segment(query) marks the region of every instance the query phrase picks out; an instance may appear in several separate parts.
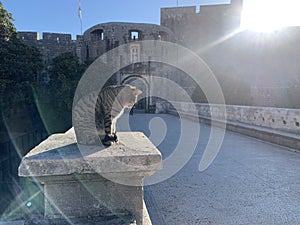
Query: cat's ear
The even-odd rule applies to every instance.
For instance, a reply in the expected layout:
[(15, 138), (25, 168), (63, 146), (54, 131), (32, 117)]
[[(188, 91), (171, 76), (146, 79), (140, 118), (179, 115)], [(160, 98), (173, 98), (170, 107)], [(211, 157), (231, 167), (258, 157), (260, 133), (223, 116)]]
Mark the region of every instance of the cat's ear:
[(138, 89), (135, 89), (134, 92), (134, 94), (138, 96), (138, 95), (142, 94), (142, 91)]

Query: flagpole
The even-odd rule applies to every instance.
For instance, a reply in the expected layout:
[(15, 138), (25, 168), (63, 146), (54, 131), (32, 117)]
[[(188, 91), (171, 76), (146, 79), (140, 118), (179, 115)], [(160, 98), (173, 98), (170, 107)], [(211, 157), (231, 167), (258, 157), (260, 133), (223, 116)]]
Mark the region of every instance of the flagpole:
[(82, 34), (82, 19), (80, 19), (80, 23), (81, 29), (80, 27), (81, 31), (81, 36)]

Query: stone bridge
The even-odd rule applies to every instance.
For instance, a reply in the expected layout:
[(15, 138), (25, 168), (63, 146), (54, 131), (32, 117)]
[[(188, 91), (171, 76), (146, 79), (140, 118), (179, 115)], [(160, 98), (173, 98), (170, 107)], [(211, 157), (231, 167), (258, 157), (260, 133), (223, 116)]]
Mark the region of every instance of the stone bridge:
[[(187, 113), (188, 119), (166, 114), (136, 114), (129, 118), (131, 129), (144, 132), (162, 153), (164, 168), (172, 156), (179, 141), (182, 123), (187, 123), (191, 132), (186, 140), (186, 146), (190, 146), (188, 142), (198, 137), (198, 143), (193, 154), (188, 162), (176, 174), (160, 183), (145, 187), (145, 201), (153, 224), (162, 225), (192, 224), (207, 225), (250, 224), (279, 225), (283, 224), (290, 225), (298, 224), (300, 220), (299, 212), (300, 190), (300, 154), (295, 149), (269, 143), (227, 130), (220, 150), (216, 158), (207, 170), (199, 172), (198, 166), (209, 139), (211, 126), (205, 123), (201, 123), (200, 135), (196, 136), (192, 132), (199, 123), (191, 120), (195, 116)], [(297, 137), (299, 142), (299, 128), (296, 123), (299, 119), (299, 112), (295, 110), (278, 109), (271, 114), (271, 109), (265, 108), (251, 108), (236, 106), (227, 106), (229, 123), (238, 122), (250, 129), (250, 122), (253, 134), (260, 129), (270, 129), (272, 125), (274, 132)], [(182, 111), (191, 112), (185, 104), (176, 103), (182, 106)], [(205, 111), (208, 105), (198, 105), (197, 109)], [(210, 110), (216, 112), (219, 106), (214, 105)], [(270, 116), (274, 117), (274, 122), (269, 120)], [(173, 107), (179, 107), (173, 101)], [(122, 120), (119, 127), (122, 129)], [(265, 118), (265, 124), (261, 117)], [(210, 116), (207, 111), (206, 117)], [(271, 137), (276, 138), (270, 133)]]
[[(216, 225), (241, 224), (288, 225), (298, 224), (300, 220), (299, 212), (300, 190), (300, 156), (299, 152), (300, 140), (299, 129), (300, 114), (299, 110), (293, 109), (265, 108), (227, 105), (195, 104), (184, 102), (159, 102), (156, 106), (156, 114), (136, 114), (130, 115), (126, 113), (118, 120), (118, 130), (122, 132), (143, 132), (161, 153), (163, 168), (150, 177), (144, 177), (144, 199), (151, 221), (143, 222), (141, 218), (137, 224), (170, 225), (185, 224)], [(205, 157), (209, 143), (218, 141), (211, 134), (214, 128), (225, 131), (224, 137), (221, 141), (220, 149), (208, 154), (215, 154), (208, 168), (201, 170), (199, 164)], [(143, 158), (147, 160), (139, 165), (148, 169), (151, 163), (148, 159), (151, 154), (146, 153)], [(62, 157), (62, 163), (79, 162), (74, 154), (67, 162), (67, 157)], [(137, 150), (143, 141), (128, 147), (130, 151), (133, 146)], [(95, 164), (97, 159), (92, 154), (89, 159)], [(129, 202), (132, 197), (127, 194), (124, 198)], [(142, 189), (139, 189), (140, 198), (143, 198)], [(142, 210), (142, 202), (136, 210)], [(125, 193), (134, 193), (131, 189)], [(88, 173), (92, 170), (88, 166)], [(101, 166), (105, 169), (110, 167)], [(141, 152), (135, 156), (140, 156)], [(156, 153), (156, 158), (160, 155)]]

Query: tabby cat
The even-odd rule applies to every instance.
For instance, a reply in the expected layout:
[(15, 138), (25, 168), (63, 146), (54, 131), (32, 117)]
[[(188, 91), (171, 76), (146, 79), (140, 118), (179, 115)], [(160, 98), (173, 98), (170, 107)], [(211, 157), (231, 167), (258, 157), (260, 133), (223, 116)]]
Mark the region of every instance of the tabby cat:
[(116, 124), (117, 120), (123, 113), (125, 108), (131, 108), (137, 101), (137, 97), (143, 92), (132, 85), (120, 85), (118, 86), (108, 86), (102, 89), (102, 90), (98, 95), (93, 93), (83, 98), (77, 103), (73, 109), (73, 122), (78, 144), (95, 145), (99, 145), (101, 141), (104, 146), (109, 146), (118, 141), (116, 133)]

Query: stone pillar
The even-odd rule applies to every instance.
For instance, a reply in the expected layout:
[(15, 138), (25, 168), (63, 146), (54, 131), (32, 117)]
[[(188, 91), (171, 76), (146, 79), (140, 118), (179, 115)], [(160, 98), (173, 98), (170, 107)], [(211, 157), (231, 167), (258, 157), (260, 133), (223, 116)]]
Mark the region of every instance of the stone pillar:
[[(85, 218), (92, 217), (100, 219), (102, 221), (106, 221), (112, 218), (117, 218), (117, 222), (112, 224), (130, 224), (147, 225), (151, 224), (144, 202), (143, 195), (143, 177), (151, 175), (162, 166), (162, 161), (161, 154), (143, 133), (137, 132), (118, 133), (119, 139), (119, 143), (103, 150), (98, 146), (93, 146), (77, 145), (73, 128), (64, 134), (57, 134), (53, 135), (32, 150), (23, 158), (19, 168), (19, 176), (35, 179), (43, 185), (45, 198), (45, 219), (52, 220), (58, 219), (67, 220), (73, 220), (77, 218)], [(136, 223), (132, 223), (135, 219)]]

